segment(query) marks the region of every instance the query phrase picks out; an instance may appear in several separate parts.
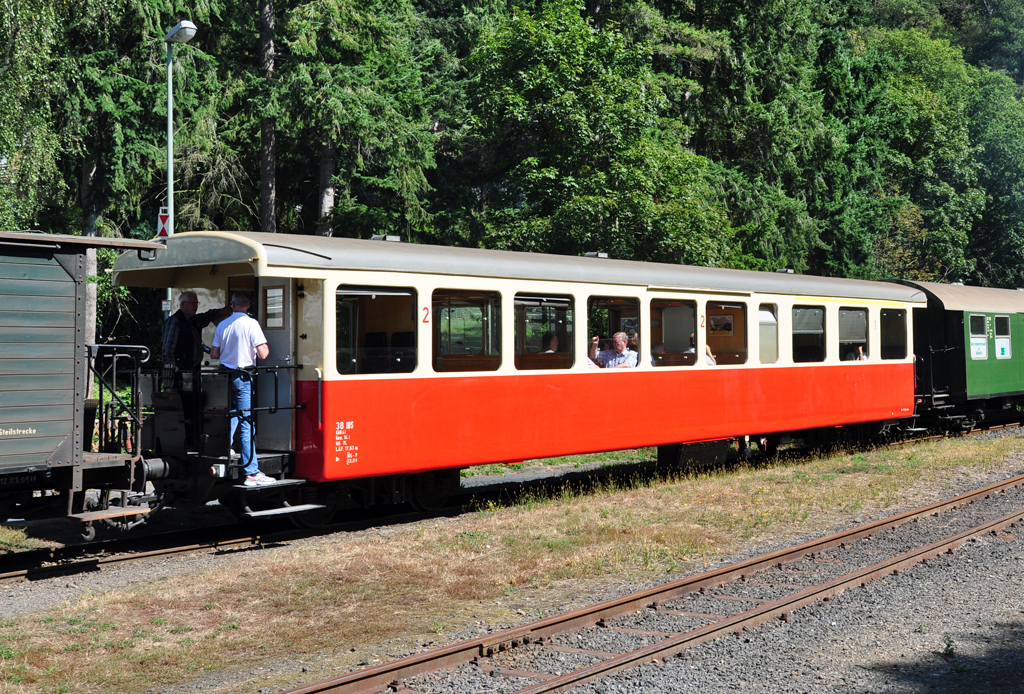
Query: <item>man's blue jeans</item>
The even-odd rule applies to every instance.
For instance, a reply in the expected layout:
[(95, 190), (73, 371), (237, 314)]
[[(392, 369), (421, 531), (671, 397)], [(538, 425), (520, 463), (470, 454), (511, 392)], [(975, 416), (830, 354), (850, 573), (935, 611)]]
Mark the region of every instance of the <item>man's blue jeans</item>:
[(230, 387), (231, 399), (230, 406), (233, 411), (241, 411), (243, 416), (232, 415), (230, 419), (230, 440), (233, 446), (236, 430), (240, 425), (240, 451), (241, 459), (246, 475), (256, 475), (259, 471), (258, 462), (256, 456), (251, 407), (251, 376), (237, 371), (232, 371), (230, 379)]

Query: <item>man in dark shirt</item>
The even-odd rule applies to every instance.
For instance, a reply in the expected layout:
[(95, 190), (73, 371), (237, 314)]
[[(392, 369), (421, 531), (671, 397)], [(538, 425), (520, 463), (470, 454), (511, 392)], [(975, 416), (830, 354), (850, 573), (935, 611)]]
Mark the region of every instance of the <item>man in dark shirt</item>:
[(204, 352), (202, 340), (202, 329), (212, 323), (219, 323), (221, 319), (231, 314), (230, 307), (209, 310), (201, 314), (197, 312), (199, 303), (195, 292), (187, 291), (179, 296), (179, 309), (167, 319), (164, 327), (162, 352), (165, 382), (173, 380), (174, 386), (181, 397), (184, 418), (186, 422), (187, 437), (191, 440), (193, 432), (192, 422), (198, 414), (202, 404), (197, 396), (199, 372)]

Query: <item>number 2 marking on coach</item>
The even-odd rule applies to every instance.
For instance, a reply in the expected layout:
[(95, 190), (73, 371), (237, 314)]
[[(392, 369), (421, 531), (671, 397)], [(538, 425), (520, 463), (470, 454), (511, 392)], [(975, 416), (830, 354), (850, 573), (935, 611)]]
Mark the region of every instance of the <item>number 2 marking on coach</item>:
[(423, 307), (423, 318), (422, 322), (425, 324), (429, 323), (429, 307), (424, 306), (426, 307)]
[(700, 327), (703, 328), (705, 327), (705, 316), (702, 314), (700, 318)]

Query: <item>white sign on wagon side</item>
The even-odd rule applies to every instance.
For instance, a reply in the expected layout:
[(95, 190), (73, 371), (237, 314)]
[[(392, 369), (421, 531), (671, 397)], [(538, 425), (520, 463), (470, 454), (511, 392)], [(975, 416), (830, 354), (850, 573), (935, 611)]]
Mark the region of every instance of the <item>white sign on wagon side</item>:
[(984, 336), (979, 337), (971, 337), (971, 356), (972, 360), (986, 360), (988, 357), (988, 339)]

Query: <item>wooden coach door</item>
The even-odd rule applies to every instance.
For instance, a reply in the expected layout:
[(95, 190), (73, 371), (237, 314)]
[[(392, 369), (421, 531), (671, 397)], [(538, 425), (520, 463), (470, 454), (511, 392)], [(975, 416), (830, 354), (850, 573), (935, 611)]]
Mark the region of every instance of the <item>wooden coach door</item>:
[[(278, 369), (276, 375), (269, 371), (259, 371), (257, 387), (257, 407), (291, 407), (293, 403), (294, 382), (295, 344), (294, 290), (292, 278), (261, 277), (259, 283), (258, 318), (267, 339), (269, 357), (259, 365), (265, 367), (288, 367)], [(293, 451), (293, 409), (282, 409), (276, 412), (262, 411), (257, 413), (256, 425), (257, 446), (259, 450), (280, 451)]]

